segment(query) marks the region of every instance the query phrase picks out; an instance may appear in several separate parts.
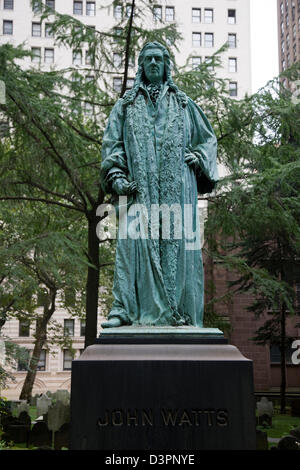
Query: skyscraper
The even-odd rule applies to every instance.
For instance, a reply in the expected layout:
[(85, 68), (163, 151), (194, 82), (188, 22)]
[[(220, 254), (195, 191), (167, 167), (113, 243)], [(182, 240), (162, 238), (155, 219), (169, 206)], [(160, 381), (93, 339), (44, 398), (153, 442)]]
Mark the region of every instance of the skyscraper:
[(284, 71), (294, 63), (300, 60), (300, 0), (277, 0), (278, 14), (278, 29), (279, 51), (279, 62), (280, 72)]

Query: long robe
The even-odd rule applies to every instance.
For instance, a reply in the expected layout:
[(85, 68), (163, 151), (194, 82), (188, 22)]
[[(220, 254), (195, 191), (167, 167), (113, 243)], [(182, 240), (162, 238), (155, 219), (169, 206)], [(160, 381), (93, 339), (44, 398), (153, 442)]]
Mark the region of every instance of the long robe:
[[(133, 103), (126, 102), (126, 96), (118, 100), (110, 115), (103, 139), (101, 175), (101, 181), (104, 188), (108, 193), (112, 193), (111, 182), (114, 176), (125, 176), (130, 181), (137, 181), (138, 192), (129, 201), (126, 225), (127, 229), (139, 213), (129, 211), (136, 204), (141, 204), (146, 211), (146, 235), (135, 239), (129, 234), (126, 239), (118, 237), (117, 244), (113, 292), (114, 302), (108, 318), (119, 317), (123, 324), (144, 325), (185, 325), (202, 326), (203, 320), (204, 284), (199, 221), (197, 206), (197, 193), (204, 194), (212, 191), (218, 180), (216, 159), (217, 149), (216, 137), (210, 124), (203, 112), (192, 100), (165, 84), (155, 106), (152, 102), (145, 86), (141, 86)], [(182, 224), (171, 211), (170, 224), (170, 238), (162, 235), (162, 217), (157, 219), (157, 213), (151, 212), (153, 207), (181, 208)], [(197, 167), (189, 166), (184, 160), (187, 153), (196, 155), (199, 163)], [(124, 217), (124, 207), (119, 218)], [(181, 236), (177, 233), (180, 226)]]

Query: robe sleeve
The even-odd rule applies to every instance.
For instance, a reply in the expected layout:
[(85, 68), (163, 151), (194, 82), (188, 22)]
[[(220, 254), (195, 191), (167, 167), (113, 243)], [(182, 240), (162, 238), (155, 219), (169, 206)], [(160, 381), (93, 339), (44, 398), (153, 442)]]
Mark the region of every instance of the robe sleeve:
[(108, 193), (112, 193), (111, 184), (116, 177), (126, 177), (128, 173), (127, 162), (123, 138), (123, 125), (124, 121), (123, 100), (119, 99), (113, 108), (110, 114), (103, 138), (102, 149), (102, 158), (100, 174), (100, 181), (104, 191)]
[(213, 130), (208, 120), (200, 107), (189, 98), (188, 101), (188, 110), (191, 121), (191, 143), (188, 147), (187, 150), (194, 154), (198, 159), (199, 166), (196, 170), (197, 187), (200, 194), (204, 194), (212, 192), (219, 180), (217, 165), (217, 140)]

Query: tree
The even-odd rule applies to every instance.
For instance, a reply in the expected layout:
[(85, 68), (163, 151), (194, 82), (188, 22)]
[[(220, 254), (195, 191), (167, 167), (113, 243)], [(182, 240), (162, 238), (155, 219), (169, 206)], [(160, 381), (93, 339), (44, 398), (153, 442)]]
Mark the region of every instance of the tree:
[[(212, 250), (212, 256), (222, 261), (227, 268), (234, 269), (238, 274), (238, 279), (230, 285), (242, 292), (249, 292), (253, 294), (253, 302), (249, 310), (259, 316), (268, 311), (273, 313), (273, 317), (259, 329), (254, 339), (259, 344), (274, 343), (280, 345), (281, 355), (281, 411), (285, 413), (286, 367), (286, 349), (289, 339), (286, 335), (286, 317), (295, 313), (295, 298), (293, 284), (299, 273), (300, 235), (300, 207), (299, 178), (300, 174), (299, 153), (300, 135), (299, 131), (300, 107), (292, 103), (290, 94), (280, 82), (274, 81), (249, 100), (251, 118), (248, 125), (243, 127), (237, 122), (234, 135), (229, 134), (220, 141), (220, 151), (229, 173), (221, 182), (218, 193), (211, 204), (209, 217), (206, 228), (208, 234), (218, 234), (217, 242)], [(299, 63), (289, 73), (293, 75), (299, 68)], [(226, 124), (232, 119), (230, 115)]]
[[(49, 333), (49, 327), (58, 302), (74, 316), (83, 317), (85, 290), (82, 281), (87, 263), (80, 253), (84, 248), (85, 231), (80, 227), (74, 233), (74, 224), (77, 219), (58, 207), (49, 211), (47, 207), (41, 203), (32, 207), (23, 201), (17, 207), (10, 201), (0, 206), (0, 218), (5, 221), (0, 252), (3, 270), (3, 292), (10, 300), (10, 308), (6, 308), (6, 318), (15, 317), (28, 323), (36, 322), (36, 326), (34, 348), (20, 398), (28, 400), (30, 398), (42, 349), (45, 343), (49, 344), (54, 335)], [(70, 291), (75, 294), (70, 304)], [(58, 332), (56, 327), (55, 332), (57, 337)]]
[[(119, 41), (119, 48), (123, 48), (125, 55), (124, 68), (121, 74), (123, 78), (123, 93), (128, 73), (129, 59), (140, 42), (155, 38), (165, 43), (167, 39), (174, 40), (178, 35), (173, 25), (163, 26), (148, 31), (138, 26), (143, 7), (152, 8), (152, 2), (141, 1), (136, 8), (136, 2), (132, 0), (130, 17), (121, 19), (119, 26), (123, 27), (121, 35), (115, 31), (101, 32), (84, 25), (79, 21), (67, 15), (61, 15), (46, 7), (39, 1), (35, 2), (40, 9), (42, 22), (52, 15), (51, 28), (58, 44), (69, 46), (75, 51), (81, 48), (83, 43), (88, 45), (88, 54), (91, 58), (92, 68), (94, 80), (86, 80), (87, 71), (74, 69), (46, 72), (30, 68), (26, 70), (16, 63), (29, 57), (31, 53), (19, 47), (15, 48), (9, 45), (2, 45), (0, 51), (0, 76), (6, 82), (7, 97), (6, 104), (0, 107), (1, 112), (9, 123), (9, 134), (4, 140), (1, 157), (2, 163), (0, 201), (27, 201), (62, 207), (77, 214), (79, 223), (86, 224), (88, 232), (86, 254), (89, 263), (86, 284), (86, 337), (85, 346), (93, 343), (96, 336), (99, 298), (99, 278), (100, 268), (107, 265), (111, 260), (99, 260), (99, 241), (96, 234), (96, 227), (100, 219), (96, 215), (97, 207), (106, 201), (99, 181), (98, 172), (100, 163), (101, 141), (106, 116), (117, 97), (107, 77), (111, 75), (111, 41)], [(93, 113), (88, 116), (85, 112), (87, 106), (93, 106)]]

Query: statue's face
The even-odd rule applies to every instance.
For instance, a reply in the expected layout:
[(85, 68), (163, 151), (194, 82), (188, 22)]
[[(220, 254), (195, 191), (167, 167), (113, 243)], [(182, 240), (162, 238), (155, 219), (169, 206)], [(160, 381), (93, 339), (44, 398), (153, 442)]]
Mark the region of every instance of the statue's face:
[(152, 48), (147, 50), (146, 50), (143, 63), (145, 76), (152, 83), (158, 83), (163, 80), (164, 72), (164, 66), (165, 68), (163, 53), (160, 49), (156, 48)]

